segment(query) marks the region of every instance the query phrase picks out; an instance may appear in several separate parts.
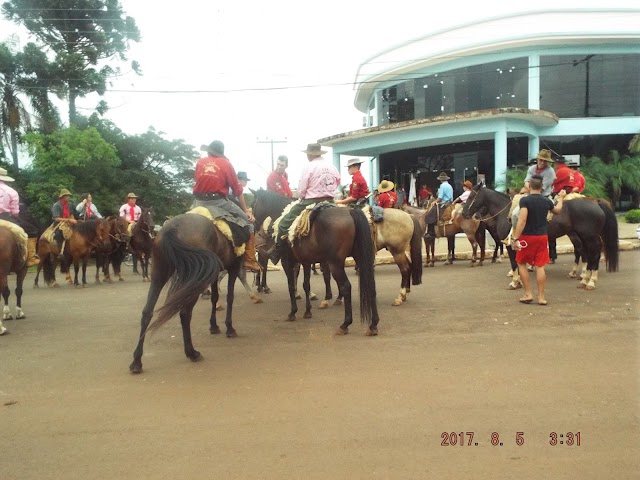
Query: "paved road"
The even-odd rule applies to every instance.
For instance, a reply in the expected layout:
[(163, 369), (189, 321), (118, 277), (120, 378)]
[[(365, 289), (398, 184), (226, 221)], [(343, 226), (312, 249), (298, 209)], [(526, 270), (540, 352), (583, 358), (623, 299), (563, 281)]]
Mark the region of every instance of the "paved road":
[[(622, 252), (620, 273), (602, 273), (595, 292), (576, 290), (576, 281), (565, 279), (572, 256), (562, 255), (558, 264), (549, 267), (548, 307), (518, 304), (520, 292), (505, 291), (507, 264), (470, 269), (462, 263), (425, 270), (425, 285), (414, 287), (405, 306), (390, 307), (400, 280), (394, 265), (376, 267), (381, 324), (379, 337), (364, 337), (364, 327), (357, 323), (346, 338), (332, 335), (341, 320), (342, 309), (314, 310), (314, 319), (284, 322), (287, 309), (283, 274), (275, 271), (270, 282), (274, 291), (262, 305), (253, 305), (242, 293), (235, 309), (236, 340), (207, 333), (208, 302), (197, 304), (193, 326), (195, 345), (205, 359), (194, 365), (183, 356), (179, 321), (171, 321), (147, 342), (142, 376), (127, 373), (148, 286), (129, 274), (126, 282), (77, 290), (70, 288), (32, 290), (29, 285), (23, 302), (28, 319), (6, 322), (11, 334), (0, 338), (0, 479), (60, 479), (293, 478), (324, 479), (528, 478), (533, 479), (636, 478), (640, 467), (638, 405), (639, 379), (638, 334), (640, 251)], [(464, 432), (465, 446), (441, 446), (443, 432)], [(580, 433), (581, 446), (567, 446), (567, 433)], [(563, 435), (556, 446), (549, 445), (551, 431)], [(516, 432), (523, 432), (524, 445), (516, 445)], [(319, 277), (313, 277), (313, 290), (321, 291)], [(491, 433), (499, 433), (498, 446), (491, 445)]]

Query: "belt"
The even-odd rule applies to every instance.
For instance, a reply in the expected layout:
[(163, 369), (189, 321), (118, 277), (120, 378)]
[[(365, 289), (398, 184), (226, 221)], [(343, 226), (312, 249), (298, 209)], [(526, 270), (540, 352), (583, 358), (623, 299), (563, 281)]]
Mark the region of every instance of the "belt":
[(226, 195), (219, 193), (193, 193), (194, 197), (198, 200), (204, 200), (202, 201), (211, 200), (226, 198)]

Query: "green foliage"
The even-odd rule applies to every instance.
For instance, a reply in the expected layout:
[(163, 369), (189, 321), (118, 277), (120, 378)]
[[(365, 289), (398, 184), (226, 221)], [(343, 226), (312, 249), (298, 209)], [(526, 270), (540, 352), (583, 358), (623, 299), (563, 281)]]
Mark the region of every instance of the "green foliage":
[(496, 181), (495, 189), (506, 192), (510, 190), (515, 190), (517, 193), (523, 186), (527, 171), (528, 166), (518, 166), (514, 168), (507, 169), (506, 174), (506, 182), (500, 180)]
[(625, 216), (625, 219), (627, 223), (640, 223), (640, 209), (634, 209), (628, 211)]
[[(608, 197), (617, 205), (624, 187), (637, 195), (640, 190), (640, 155), (620, 155), (618, 151), (613, 150), (609, 152), (608, 161), (606, 162), (597, 157), (593, 157), (586, 159), (582, 174), (587, 173), (590, 178), (600, 183), (604, 187)], [(589, 184), (589, 180), (587, 180), (587, 187)]]

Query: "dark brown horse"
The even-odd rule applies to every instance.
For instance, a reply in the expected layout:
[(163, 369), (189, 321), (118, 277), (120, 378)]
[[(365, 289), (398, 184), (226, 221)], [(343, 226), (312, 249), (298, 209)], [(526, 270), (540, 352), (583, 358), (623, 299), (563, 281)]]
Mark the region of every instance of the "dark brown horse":
[[(185, 355), (194, 362), (202, 358), (200, 353), (193, 348), (190, 326), (193, 308), (202, 292), (208, 287), (212, 289), (211, 299), (210, 334), (219, 334), (220, 330), (216, 321), (216, 305), (219, 297), (218, 280), (221, 270), (228, 270), (228, 279), (226, 321), (226, 334), (229, 338), (238, 336), (232, 324), (232, 316), (235, 282), (242, 264), (242, 256), (236, 256), (232, 244), (214, 225), (209, 219), (197, 214), (183, 214), (174, 217), (167, 221), (156, 237), (152, 249), (153, 267), (147, 300), (142, 313), (140, 334), (138, 344), (134, 352), (134, 358), (129, 368), (132, 373), (141, 373), (142, 366), (143, 347), (147, 329), (155, 330), (179, 312), (183, 335)], [(163, 307), (158, 310), (156, 320), (150, 325), (156, 303), (163, 288), (170, 279), (172, 281)]]
[[(14, 235), (10, 229), (5, 227), (0, 227), (0, 290), (4, 299), (3, 320), (18, 319), (26, 318), (21, 306), (21, 301), (23, 290), (23, 284), (28, 268), (19, 245)], [(16, 290), (15, 288), (16, 302), (15, 317), (11, 316), (11, 311), (9, 305), (10, 289), (8, 285), (8, 277), (11, 272), (16, 273)], [(6, 329), (0, 320), (0, 335), (6, 333)]]
[(132, 253), (134, 260), (134, 270), (136, 270), (138, 259), (140, 262), (143, 282), (150, 281), (148, 270), (149, 262), (151, 255), (153, 246), (154, 226), (152, 211), (150, 208), (143, 208), (139, 219), (135, 224), (132, 230), (130, 239), (129, 248)]
[[(282, 265), (287, 275), (291, 307), (287, 320), (295, 320), (297, 311), (295, 271), (298, 265), (302, 265), (304, 274), (303, 286), (306, 299), (304, 318), (311, 318), (310, 285), (311, 263), (321, 263), (326, 287), (330, 293), (331, 275), (338, 285), (339, 291), (344, 300), (344, 321), (336, 333), (344, 335), (348, 333), (348, 329), (352, 322), (351, 284), (345, 271), (345, 260), (349, 255), (354, 258), (359, 268), (360, 304), (361, 321), (369, 325), (366, 335), (376, 335), (379, 318), (377, 310), (374, 271), (375, 253), (369, 224), (363, 212), (358, 209), (332, 207), (318, 211), (310, 227), (309, 234), (296, 240), (293, 246), (285, 248), (282, 258)], [(256, 192), (253, 208), (256, 224), (261, 225), (266, 217), (277, 218), (274, 212), (281, 211), (292, 199), (263, 190)]]
[[(554, 240), (567, 234), (572, 240), (576, 249), (580, 251), (587, 264), (587, 270), (579, 287), (589, 290), (594, 289), (598, 276), (598, 272), (601, 253), (604, 249), (607, 272), (614, 272), (618, 270), (619, 257), (618, 242), (618, 227), (614, 212), (608, 203), (601, 199), (592, 199), (584, 197), (564, 201), (560, 214), (554, 215), (548, 226), (548, 238)], [(472, 216), (484, 208), (489, 216), (493, 216), (497, 222), (499, 236), (503, 239), (509, 235), (512, 225), (509, 213), (512, 199), (506, 195), (478, 185), (472, 191), (463, 210), (464, 216)]]
[(128, 231), (128, 223), (124, 218), (117, 216), (110, 216), (106, 218), (108, 226), (109, 234), (108, 232), (109, 240), (105, 242), (104, 248), (96, 250), (96, 283), (100, 283), (99, 273), (102, 269), (104, 281), (108, 283), (112, 282), (110, 271), (110, 264), (113, 268), (114, 276), (118, 277), (118, 281), (125, 281), (121, 274), (121, 265), (126, 253), (130, 238)]

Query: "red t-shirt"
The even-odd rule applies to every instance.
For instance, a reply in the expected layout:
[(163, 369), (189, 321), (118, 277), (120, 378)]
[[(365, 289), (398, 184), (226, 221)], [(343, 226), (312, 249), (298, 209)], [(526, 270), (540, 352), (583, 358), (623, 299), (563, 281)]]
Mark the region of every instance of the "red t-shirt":
[(369, 193), (368, 187), (366, 182), (360, 171), (357, 171), (352, 178), (352, 183), (350, 186), (349, 195), (353, 198), (358, 199), (365, 198)]
[(425, 199), (432, 195), (432, 192), (428, 189), (420, 189), (419, 194), (419, 198), (421, 199)]
[(267, 190), (283, 195), (290, 197), (294, 196), (293, 195), (288, 182), (288, 176), (286, 172), (281, 175), (277, 170), (273, 170), (267, 179)]
[(574, 188), (578, 187), (577, 188), (577, 193), (582, 193), (585, 187), (586, 182), (584, 177), (579, 171), (575, 170), (574, 172), (573, 170), (574, 176)]
[(397, 203), (397, 196), (395, 192), (391, 191), (387, 192), (384, 192), (378, 195), (378, 205), (383, 208), (393, 208)]
[(235, 170), (227, 158), (209, 155), (197, 161), (195, 171), (195, 184), (192, 192), (205, 194), (210, 193), (218, 193), (223, 195), (227, 195), (230, 188), (236, 197), (243, 193), (243, 189), (238, 180)]
[(561, 190), (567, 187), (570, 192), (574, 185), (574, 171), (569, 168), (566, 164), (558, 164), (558, 165), (555, 171), (556, 175), (556, 178), (553, 183), (552, 189), (552, 193), (557, 193)]

